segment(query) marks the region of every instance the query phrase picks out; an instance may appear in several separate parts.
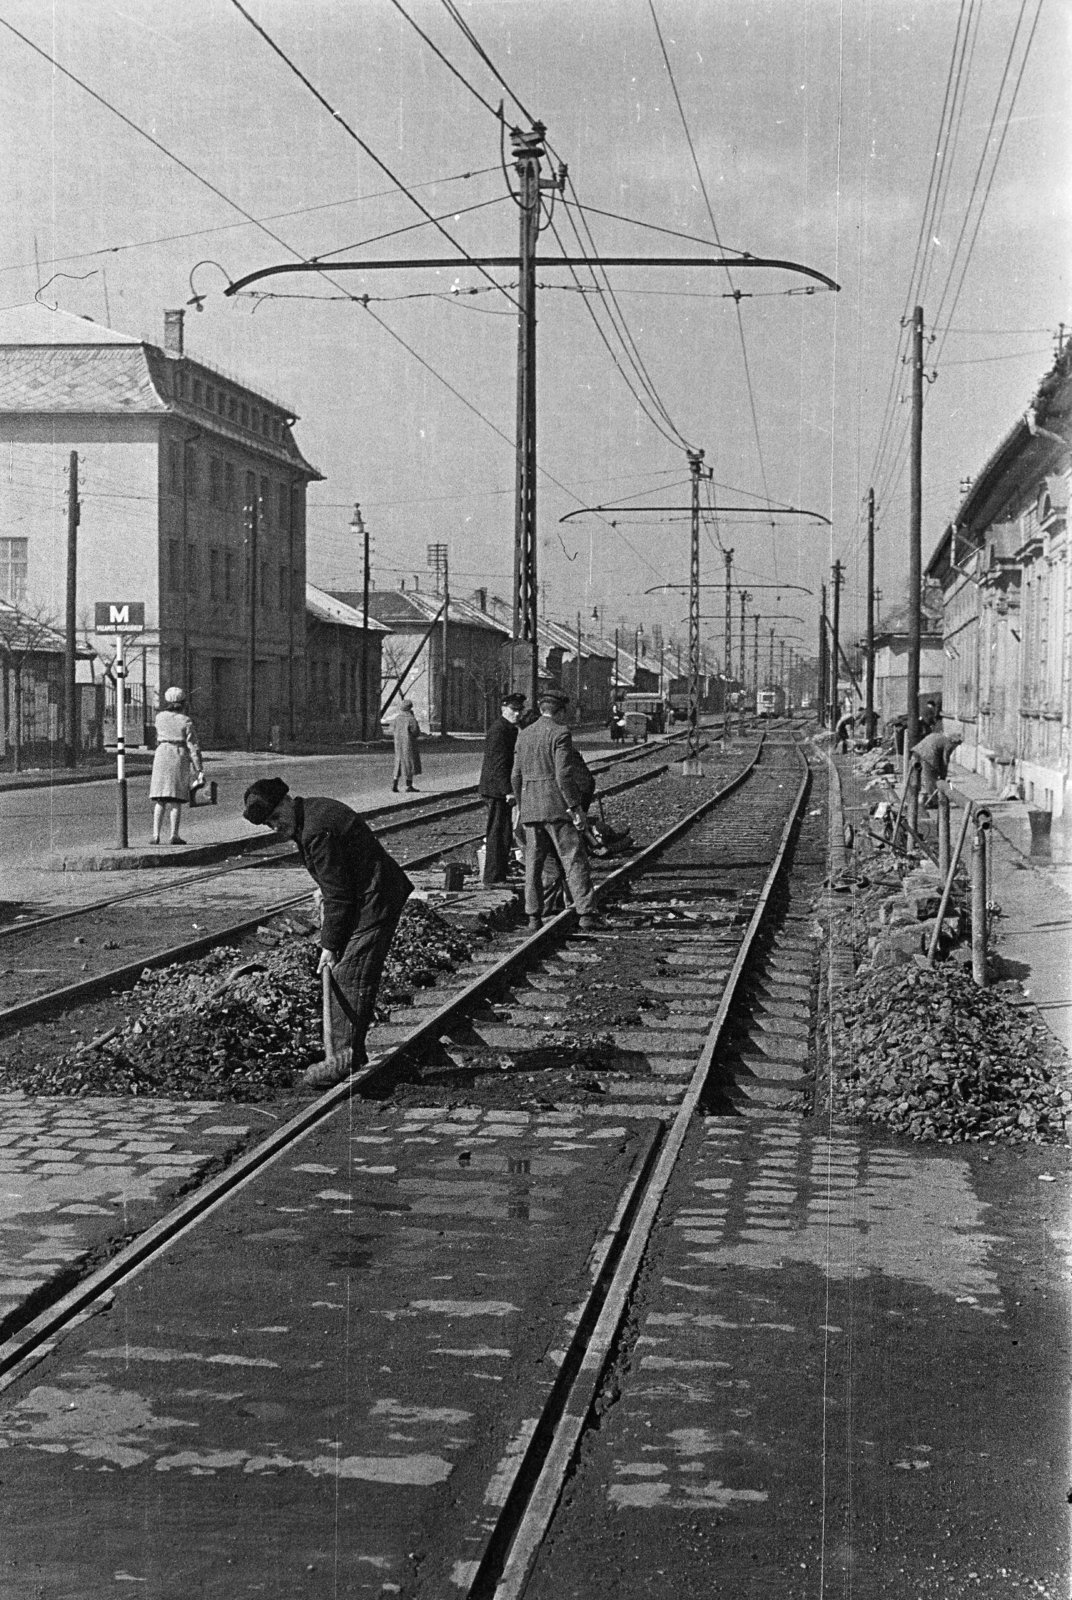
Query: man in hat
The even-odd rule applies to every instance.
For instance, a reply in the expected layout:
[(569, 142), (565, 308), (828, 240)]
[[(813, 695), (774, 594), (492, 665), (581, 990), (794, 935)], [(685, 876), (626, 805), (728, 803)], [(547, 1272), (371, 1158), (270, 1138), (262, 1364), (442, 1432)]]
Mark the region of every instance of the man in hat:
[(401, 700), (400, 711), (393, 724), (393, 740), (395, 755), (395, 768), (391, 787), (393, 792), (397, 792), (400, 779), (404, 780), (406, 792), (416, 792), (412, 778), (422, 773), (419, 743), (421, 730), (412, 709), (413, 703), (411, 699), (405, 698)]
[[(401, 867), (383, 848), (362, 818), (347, 806), (331, 798), (292, 796), (283, 780), (276, 777), (256, 781), (245, 791), (243, 816), (250, 824), (269, 827), (281, 838), (295, 841), (301, 861), (316, 883), (322, 898), (320, 972), (331, 971), (331, 1012), (336, 1058), (310, 1066), (303, 1078), (308, 1087), (327, 1087), (366, 1062), (365, 1039), (373, 1017), (377, 990), (392, 937), (413, 886)], [(350, 1045), (353, 1060), (340, 1067), (341, 1052)]]
[(566, 695), (554, 690), (539, 695), (539, 720), (520, 731), (515, 748), (511, 787), (520, 804), (520, 821), (525, 831), (525, 906), (530, 928), (538, 928), (543, 920), (543, 870), (546, 857), (552, 849), (559, 858), (582, 929), (600, 927), (582, 835), (584, 815), (574, 762), (572, 740), (565, 722)]
[(518, 737), (518, 727), (525, 704), (525, 696), (520, 693), (506, 693), (501, 699), (501, 716), (493, 723), (486, 736), (478, 792), (488, 803), (483, 884), (491, 886), (507, 882), (512, 849), (511, 805), (513, 797), (511, 783), (514, 752)]

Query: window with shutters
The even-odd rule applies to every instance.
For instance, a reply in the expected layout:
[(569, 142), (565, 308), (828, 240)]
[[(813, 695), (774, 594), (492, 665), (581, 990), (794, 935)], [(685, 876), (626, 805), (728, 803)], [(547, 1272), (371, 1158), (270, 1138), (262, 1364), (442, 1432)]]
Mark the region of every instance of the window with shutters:
[(17, 605), (26, 599), (28, 570), (28, 538), (22, 537), (0, 538), (0, 598)]

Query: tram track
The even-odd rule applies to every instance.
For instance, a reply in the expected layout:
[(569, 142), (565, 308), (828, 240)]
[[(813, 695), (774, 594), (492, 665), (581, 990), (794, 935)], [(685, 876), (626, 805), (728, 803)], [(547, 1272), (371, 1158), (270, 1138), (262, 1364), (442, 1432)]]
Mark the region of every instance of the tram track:
[[(142, 971), (197, 959), (217, 947), (242, 939), (265, 921), (309, 902), (312, 890), (304, 887), (299, 894), (264, 900), (249, 915), (236, 920), (224, 909), (198, 904), (192, 897), (207, 882), (254, 871), (292, 868), (298, 861), (296, 849), (279, 845), (230, 867), (137, 889), (52, 916), (0, 930), (0, 948), (9, 962), (13, 944), (27, 958), (60, 963), (68, 972), (95, 959), (100, 949), (121, 948), (127, 938), (140, 932), (147, 901), (159, 901), (153, 920), (177, 931), (190, 925), (191, 913), (217, 924), (192, 937), (140, 952), (133, 960), (118, 962), (86, 978), (46, 987), (30, 984), (33, 993), (19, 1000), (20, 973), (17, 967), (0, 966), (0, 991), (6, 1003), (0, 1009), (0, 1036), (135, 984)], [(447, 819), (483, 808), (485, 801), (467, 789), (468, 798), (429, 808), (387, 807), (366, 813), (380, 824), (373, 829), (379, 836), (405, 834), (418, 840), (424, 830), (435, 830)], [(402, 864), (412, 870), (428, 868), (449, 855), (480, 843), (484, 830), (438, 837), (432, 847), (398, 855)], [(598, 792), (604, 799), (660, 777), (672, 763), (664, 759), (616, 783), (601, 786)], [(597, 778), (662, 753), (665, 746), (639, 749), (592, 765)], [(62, 921), (71, 930), (83, 929), (61, 950), (55, 942), (54, 925)], [(139, 903), (129, 928), (123, 924), (124, 908), (131, 900)], [(48, 976), (48, 969), (30, 967), (27, 976)]]
[[(633, 1105), (599, 1108), (612, 1115), (654, 1116), (660, 1126), (622, 1192), (613, 1217), (593, 1248), (591, 1289), (575, 1313), (573, 1332), (538, 1423), (513, 1456), (501, 1508), (467, 1588), (472, 1600), (518, 1594), (529, 1562), (583, 1428), (593, 1390), (605, 1366), (664, 1189), (711, 1071), (732, 1001), (768, 906), (807, 789), (808, 775), (796, 757), (796, 793), (791, 805), (777, 805), (777, 845), (766, 855), (764, 880), (748, 893), (749, 919), (741, 930), (742, 911), (729, 919), (720, 911), (707, 926), (724, 953), (715, 957), (711, 938), (703, 947), (703, 966), (685, 967), (686, 977), (704, 969), (718, 971), (719, 1001), (682, 1095), (664, 1095), (661, 1107)], [(64, 1334), (112, 1303), (115, 1296), (180, 1242), (196, 1238), (197, 1228), (260, 1180), (271, 1182), (271, 1168), (313, 1130), (329, 1124), (347, 1104), (369, 1095), (388, 1095), (423, 1049), (522, 981), (540, 984), (539, 966), (561, 949), (567, 954), (576, 917), (569, 909), (490, 963), (464, 986), (424, 1011), (376, 1064), (324, 1094), (193, 1193), (8, 1339), (0, 1350), (0, 1387), (7, 1388), (56, 1347)], [(672, 860), (675, 845), (688, 851), (707, 817), (718, 817), (741, 791), (734, 828), (743, 829), (761, 810), (747, 788), (760, 763), (763, 745), (731, 780), (637, 856), (604, 877), (598, 892), (601, 904), (620, 903), (617, 915), (636, 943), (652, 939), (651, 927), (665, 928), (678, 898), (672, 892), (703, 876), (709, 899), (717, 864), (700, 868)], [(678, 928), (662, 947), (690, 961), (689, 935)], [(587, 959), (605, 940), (598, 935), (577, 941)], [(739, 888), (743, 868), (730, 868)], [(767, 802), (767, 834), (774, 813)]]

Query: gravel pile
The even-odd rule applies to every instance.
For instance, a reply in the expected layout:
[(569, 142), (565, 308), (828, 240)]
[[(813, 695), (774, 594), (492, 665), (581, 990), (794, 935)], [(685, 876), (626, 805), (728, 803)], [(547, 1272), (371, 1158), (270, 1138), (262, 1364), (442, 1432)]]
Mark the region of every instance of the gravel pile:
[(997, 989), (979, 989), (961, 970), (945, 966), (929, 972), (915, 966), (896, 976), (888, 970), (867, 979), (859, 976), (848, 1007), (835, 1018), (835, 1048), (844, 1065), (835, 1095), (836, 1108), (918, 1139), (945, 1142), (992, 1140), (1039, 1143), (1064, 1142), (1067, 1119), (1072, 1119), (1072, 1082), (1067, 1057), (1043, 1024)]
[[(266, 1100), (293, 1086), (302, 1068), (322, 1054), (320, 982), (317, 976), (319, 944), (303, 926), (292, 922), (263, 930), (241, 950), (223, 948), (182, 966), (145, 971), (135, 988), (122, 998), (127, 1017), (117, 1026), (60, 1054), (21, 1060), (17, 1053), (3, 1064), (2, 1088), (52, 1095), (105, 1094), (163, 1095), (185, 1099)], [(381, 995), (385, 1002), (430, 983), (469, 958), (471, 944), (425, 904), (414, 900), (404, 912), (386, 965)]]

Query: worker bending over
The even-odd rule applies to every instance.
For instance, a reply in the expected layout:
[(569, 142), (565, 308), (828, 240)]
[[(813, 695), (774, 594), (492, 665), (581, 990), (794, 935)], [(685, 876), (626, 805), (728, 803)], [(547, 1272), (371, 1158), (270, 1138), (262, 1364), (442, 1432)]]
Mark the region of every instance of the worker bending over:
[[(399, 864), (385, 851), (362, 818), (345, 804), (329, 798), (292, 796), (281, 778), (258, 779), (245, 791), (243, 817), (252, 824), (271, 828), (281, 839), (294, 840), (300, 859), (316, 883), (322, 897), (319, 972), (331, 972), (331, 1014), (335, 1057), (309, 1067), (303, 1080), (308, 1087), (326, 1087), (368, 1062), (364, 1043), (373, 1018), (376, 996), (392, 937), (413, 886)], [(341, 1065), (346, 1047), (352, 1048), (352, 1059)]]

